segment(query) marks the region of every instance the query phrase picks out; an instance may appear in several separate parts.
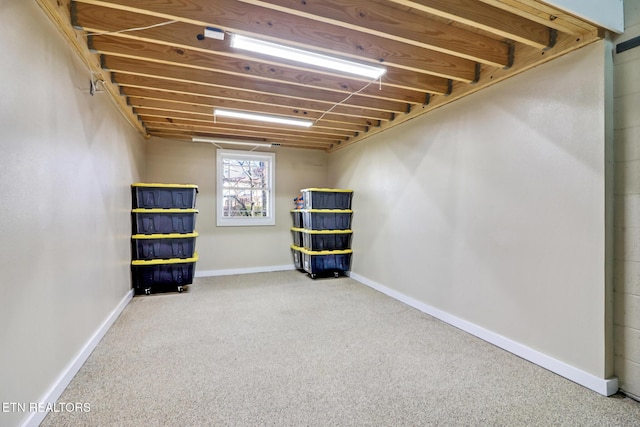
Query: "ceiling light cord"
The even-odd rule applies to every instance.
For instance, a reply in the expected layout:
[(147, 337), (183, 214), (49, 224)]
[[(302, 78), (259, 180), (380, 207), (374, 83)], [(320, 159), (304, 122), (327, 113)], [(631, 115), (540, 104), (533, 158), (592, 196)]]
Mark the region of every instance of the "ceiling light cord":
[(362, 92), (372, 84), (379, 80), (380, 84), (379, 90), (381, 90), (381, 82), (382, 78), (381, 77), (373, 79), (360, 89), (351, 93), (344, 99), (340, 101), (335, 104), (330, 108), (324, 112), (321, 116), (314, 121), (314, 124), (319, 122), (321, 120), (334, 109), (338, 106), (346, 102), (353, 96)]
[(87, 33), (86, 36), (92, 36), (105, 35), (118, 34), (128, 32), (138, 31), (150, 29), (158, 27), (176, 23), (181, 22), (176, 20), (172, 20), (170, 21), (163, 22), (156, 24), (152, 25), (143, 27), (139, 27), (120, 30), (117, 31), (105, 32)]

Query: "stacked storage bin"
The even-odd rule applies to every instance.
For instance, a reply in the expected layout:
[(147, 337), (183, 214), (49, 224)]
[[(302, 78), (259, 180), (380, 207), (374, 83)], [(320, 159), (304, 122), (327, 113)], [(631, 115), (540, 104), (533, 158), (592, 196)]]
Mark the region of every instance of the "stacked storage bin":
[(181, 184), (137, 183), (132, 185), (132, 283), (136, 293), (149, 294), (153, 291), (174, 290), (182, 293), (183, 287), (192, 283), (198, 256), (195, 250), (195, 242), (198, 235), (195, 229), (195, 219), (198, 212), (195, 208), (196, 197), (198, 186), (190, 184)]
[(352, 234), (351, 225), (352, 214), (351, 203), (353, 190), (322, 188), (309, 188), (301, 190), (303, 202), (301, 208), (292, 210), (294, 226), (291, 230), (294, 243), (291, 247), (293, 257), (296, 268), (305, 271), (313, 278), (323, 275), (328, 275), (332, 274), (336, 277), (350, 270), (352, 252), (351, 247)]

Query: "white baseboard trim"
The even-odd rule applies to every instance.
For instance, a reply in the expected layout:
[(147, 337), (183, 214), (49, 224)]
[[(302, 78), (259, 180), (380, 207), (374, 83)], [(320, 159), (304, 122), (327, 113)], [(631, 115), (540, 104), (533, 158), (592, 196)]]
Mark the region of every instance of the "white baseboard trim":
[[(128, 304), (132, 299), (135, 291), (131, 289), (120, 302), (100, 326), (77, 355), (63, 371), (50, 388), (38, 402), (45, 404), (54, 404), (58, 399), (85, 362), (101, 340)], [(23, 424), (24, 427), (34, 427), (39, 425), (49, 413), (45, 412), (31, 412), (27, 419)]]
[(519, 343), (438, 309), (351, 271), (350, 277), (355, 280), (384, 294), (445, 322), (531, 362), (559, 375), (585, 387), (605, 396), (610, 396), (618, 392), (618, 378), (602, 379)]
[(258, 267), (244, 268), (232, 269), (210, 270), (200, 271), (196, 270), (194, 277), (205, 277), (222, 276), (244, 274), (256, 273), (271, 272), (279, 271), (294, 270), (295, 266), (292, 264), (285, 265), (269, 266)]

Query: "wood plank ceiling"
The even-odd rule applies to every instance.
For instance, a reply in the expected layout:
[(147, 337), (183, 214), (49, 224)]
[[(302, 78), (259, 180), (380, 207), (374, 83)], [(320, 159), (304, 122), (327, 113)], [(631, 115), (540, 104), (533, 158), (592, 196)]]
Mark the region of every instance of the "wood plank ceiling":
[[(602, 38), (604, 30), (536, 0), (94, 0), (36, 0), (88, 65), (97, 90), (111, 95), (123, 113), (143, 135), (185, 140), (200, 136), (275, 143), (283, 146), (333, 151), (380, 132)], [(229, 47), (232, 34), (246, 35), (362, 63), (386, 66), (387, 72), (378, 82)], [(314, 125), (306, 129), (213, 116), (214, 107), (312, 120)], [(203, 36), (207, 26), (225, 32), (224, 41)]]

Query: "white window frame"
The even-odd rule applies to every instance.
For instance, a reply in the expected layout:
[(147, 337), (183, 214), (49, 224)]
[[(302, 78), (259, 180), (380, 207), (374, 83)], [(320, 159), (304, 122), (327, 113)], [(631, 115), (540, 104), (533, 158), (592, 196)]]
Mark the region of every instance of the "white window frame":
[[(275, 153), (270, 153), (249, 151), (222, 149), (217, 149), (216, 186), (217, 189), (216, 196), (217, 205), (216, 226), (275, 226)], [(223, 162), (224, 158), (228, 158), (250, 160), (255, 160), (268, 162), (268, 186), (265, 190), (268, 191), (268, 216), (258, 217), (239, 216), (237, 217), (224, 217), (224, 173)]]

